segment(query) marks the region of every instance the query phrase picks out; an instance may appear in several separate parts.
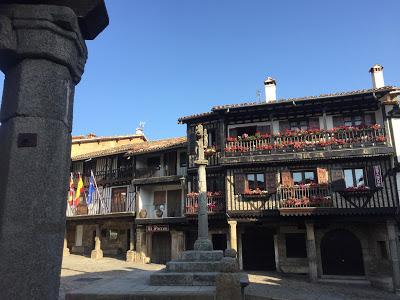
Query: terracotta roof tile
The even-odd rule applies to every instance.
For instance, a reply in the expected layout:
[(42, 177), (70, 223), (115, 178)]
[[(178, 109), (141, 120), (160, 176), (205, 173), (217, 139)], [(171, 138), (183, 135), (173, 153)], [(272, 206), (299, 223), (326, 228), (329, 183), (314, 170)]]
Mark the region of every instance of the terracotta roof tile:
[(216, 106), (212, 107), (211, 112), (208, 112), (186, 116), (179, 118), (177, 122), (182, 123), (188, 120), (197, 118), (205, 116), (213, 115), (216, 111), (228, 109), (233, 108), (252, 107), (257, 106), (271, 106), (283, 103), (289, 103), (319, 99), (323, 99), (339, 97), (343, 97), (355, 95), (361, 95), (370, 94), (376, 92), (385, 92), (399, 89), (398, 87), (390, 86), (386, 86), (381, 88), (375, 89), (366, 89), (350, 91), (346, 92), (342, 92), (327, 94), (323, 94), (315, 96), (308, 96), (295, 98), (281, 99), (272, 102), (268, 102), (262, 101), (241, 103)]
[(78, 155), (71, 157), (72, 161), (78, 161), (87, 159), (118, 154), (125, 153), (129, 153), (129, 155), (140, 154), (155, 152), (172, 148), (183, 146), (185, 146), (187, 141), (186, 137), (180, 137), (176, 138), (172, 138), (153, 141), (148, 141), (135, 144), (129, 144), (110, 148), (106, 149)]

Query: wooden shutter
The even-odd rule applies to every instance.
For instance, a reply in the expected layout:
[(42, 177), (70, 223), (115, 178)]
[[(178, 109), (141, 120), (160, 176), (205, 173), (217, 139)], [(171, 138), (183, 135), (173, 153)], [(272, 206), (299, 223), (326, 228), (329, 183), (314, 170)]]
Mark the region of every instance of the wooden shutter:
[(266, 184), (266, 188), (269, 194), (270, 193), (276, 193), (278, 183), (277, 180), (277, 174), (274, 172), (267, 172), (265, 175)]
[(324, 168), (317, 168), (317, 175), (318, 183), (321, 184), (328, 184), (328, 170)]
[(342, 169), (335, 168), (337, 169), (331, 169), (331, 173), (332, 187), (333, 191), (341, 191), (345, 189), (345, 186), (344, 173)]
[(283, 133), (287, 130), (290, 130), (290, 126), (289, 121), (279, 121), (279, 129), (281, 133)]
[(166, 201), (165, 191), (155, 191), (154, 194), (154, 205), (164, 205)]
[(367, 168), (368, 186), (371, 188), (379, 188), (383, 187), (383, 179), (380, 165), (374, 165)]
[(282, 185), (286, 187), (292, 187), (293, 185), (293, 179), (290, 171), (282, 171), (281, 174)]
[(195, 153), (196, 146), (196, 142), (195, 127), (190, 127), (188, 131), (188, 139), (189, 155), (193, 155), (197, 153)]
[(308, 128), (311, 129), (320, 129), (320, 127), (319, 118), (310, 118), (309, 121)]
[(246, 178), (245, 174), (235, 174), (234, 177), (234, 182), (235, 194), (242, 194), (245, 192), (246, 186)]

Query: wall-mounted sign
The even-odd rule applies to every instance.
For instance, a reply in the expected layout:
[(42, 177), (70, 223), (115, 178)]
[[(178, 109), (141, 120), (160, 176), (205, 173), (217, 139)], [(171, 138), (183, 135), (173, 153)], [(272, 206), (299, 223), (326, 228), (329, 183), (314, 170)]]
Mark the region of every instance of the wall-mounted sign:
[(381, 171), (381, 169), (380, 165), (374, 165), (373, 168), (374, 172), (375, 186), (378, 187), (383, 187), (383, 179)]
[(146, 227), (146, 231), (149, 232), (169, 232), (169, 225), (147, 225)]

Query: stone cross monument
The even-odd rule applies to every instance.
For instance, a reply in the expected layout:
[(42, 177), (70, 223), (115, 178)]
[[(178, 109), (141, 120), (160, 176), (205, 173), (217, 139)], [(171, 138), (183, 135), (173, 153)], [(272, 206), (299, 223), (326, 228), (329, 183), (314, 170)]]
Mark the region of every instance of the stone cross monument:
[(65, 229), (66, 209), (66, 199), (70, 164), (71, 136), (74, 90), (81, 78), (87, 57), (86, 39), (94, 39), (108, 24), (107, 12), (103, 0), (0, 0), (0, 69), (5, 75), (0, 122), (0, 299), (58, 299), (59, 282)]
[(208, 251), (212, 250), (212, 243), (208, 236), (208, 219), (207, 196), (206, 173), (206, 166), (208, 162), (205, 158), (204, 151), (208, 144), (208, 134), (206, 129), (204, 129), (202, 123), (196, 126), (195, 134), (196, 136), (196, 149), (197, 159), (195, 163), (198, 168), (198, 187), (199, 191), (198, 202), (198, 238), (194, 245), (194, 250), (201, 250)]

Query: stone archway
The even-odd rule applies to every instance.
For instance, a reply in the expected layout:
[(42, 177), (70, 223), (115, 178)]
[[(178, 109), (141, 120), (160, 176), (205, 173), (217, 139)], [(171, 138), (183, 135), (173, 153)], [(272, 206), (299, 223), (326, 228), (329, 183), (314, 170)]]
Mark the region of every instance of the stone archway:
[(361, 244), (358, 238), (354, 234), (347, 230), (343, 229), (337, 229), (328, 232), (324, 235), (321, 241), (321, 251), (322, 269), (324, 275), (334, 275), (357, 276), (361, 276), (365, 275)]

